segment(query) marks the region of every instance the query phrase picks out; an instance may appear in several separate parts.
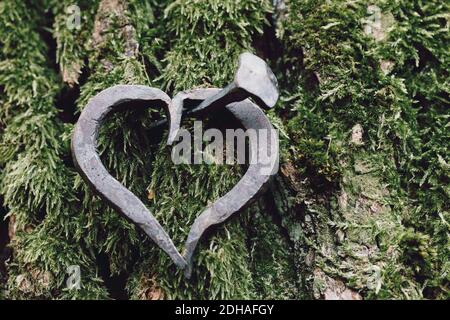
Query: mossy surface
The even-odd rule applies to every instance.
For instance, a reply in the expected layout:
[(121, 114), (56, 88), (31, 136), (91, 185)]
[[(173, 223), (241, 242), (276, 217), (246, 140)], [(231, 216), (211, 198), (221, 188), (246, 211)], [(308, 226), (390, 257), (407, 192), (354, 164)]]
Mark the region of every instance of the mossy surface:
[[(367, 298), (445, 298), (448, 291), (448, 87), (448, 6), (439, 1), (378, 1), (369, 3), (365, 1), (289, 1), (289, 10), (278, 31), (285, 43), (284, 67), (289, 70), (284, 78), (286, 102), (278, 105), (280, 112), (287, 121), (288, 134), (293, 140), (286, 157), (296, 169), (289, 171), (295, 179), (303, 180), (301, 185), (290, 182), (292, 190), (300, 189), (304, 193), (287, 212), (287, 220), (296, 219), (299, 205), (312, 212), (312, 233), (305, 233), (304, 221), (302, 232), (297, 232), (300, 243), (313, 251), (315, 260), (306, 279), (311, 281), (321, 280), (318, 270), (345, 283)], [(320, 197), (319, 201), (310, 201), (312, 191)]]
[[(288, 0), (273, 7), (271, 1), (257, 0), (175, 0), (114, 0), (80, 1), (81, 25), (73, 30), (69, 25), (71, 1), (40, 0), (32, 2), (5, 0), (0, 3), (0, 202), (8, 218), (11, 253), (0, 277), (0, 298), (89, 299), (131, 298), (136, 299), (183, 298), (213, 299), (248, 298), (269, 299), (336, 298), (359, 299), (448, 299), (449, 278), (449, 111), (449, 5), (443, 1), (400, 1)], [(220, 87), (232, 80), (237, 56), (246, 49), (265, 58), (276, 72), (282, 94), (276, 107), (267, 114), (280, 132), (282, 157), (279, 172), (268, 193), (247, 210), (207, 234), (197, 250), (193, 278), (189, 282), (140, 230), (125, 220), (92, 193), (73, 168), (69, 146), (73, 124), (91, 96), (115, 84), (142, 84), (161, 88), (172, 96), (180, 90), (198, 87)], [(166, 133), (152, 130), (150, 124), (164, 115), (150, 106), (149, 110), (128, 112), (112, 116), (99, 134), (99, 153), (109, 172), (142, 199), (172, 237), (181, 251), (189, 226), (205, 206), (232, 188), (245, 169), (238, 166), (198, 165), (174, 165), (170, 160), (170, 148), (164, 145)], [(81, 290), (67, 290), (68, 265), (81, 266)], [(226, 125), (233, 122), (212, 116), (204, 122), (208, 126)], [(186, 120), (182, 125), (191, 130), (193, 124)]]

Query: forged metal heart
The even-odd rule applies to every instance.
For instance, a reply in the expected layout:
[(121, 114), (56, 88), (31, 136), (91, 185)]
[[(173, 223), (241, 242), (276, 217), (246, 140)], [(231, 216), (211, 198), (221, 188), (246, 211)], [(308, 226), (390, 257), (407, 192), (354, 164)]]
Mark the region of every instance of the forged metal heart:
[[(185, 271), (186, 277), (190, 277), (192, 270), (192, 257), (198, 242), (203, 234), (209, 227), (223, 222), (229, 218), (232, 214), (242, 210), (253, 202), (259, 195), (265, 191), (270, 179), (278, 165), (278, 137), (269, 120), (260, 108), (248, 99), (240, 102), (230, 104), (225, 107), (240, 123), (244, 129), (266, 130), (267, 134), (267, 146), (264, 148), (267, 153), (257, 154), (261, 142), (256, 140), (260, 138), (250, 137), (249, 146), (250, 156), (259, 156), (258, 161), (253, 162), (249, 160), (250, 164), (245, 174), (235, 186), (226, 194), (217, 200), (210, 206), (205, 209), (196, 219), (191, 227), (185, 246), (184, 256), (187, 262), (187, 267)], [(188, 91), (182, 92), (176, 95), (173, 100), (173, 107), (169, 111), (173, 113), (181, 113), (183, 105), (179, 101), (192, 100), (201, 101), (218, 93), (221, 89), (196, 89)], [(171, 131), (177, 132), (179, 127), (179, 122), (171, 122)], [(168, 143), (171, 144), (170, 136)]]
[[(278, 164), (278, 137), (270, 122), (264, 113), (256, 104), (245, 98), (249, 96), (255, 98), (255, 94), (242, 87), (235, 77), (235, 82), (224, 89), (197, 89), (178, 93), (172, 100), (162, 90), (139, 85), (118, 85), (104, 90), (91, 99), (81, 114), (73, 132), (71, 148), (75, 165), (83, 178), (99, 195), (121, 214), (139, 226), (161, 249), (165, 251), (178, 267), (185, 270), (185, 275), (188, 279), (192, 273), (193, 255), (199, 240), (209, 227), (223, 222), (236, 212), (240, 211), (254, 201), (261, 192), (265, 191), (269, 181)], [(99, 129), (109, 113), (119, 111), (125, 102), (134, 101), (145, 102), (150, 105), (163, 107), (168, 115), (170, 129), (168, 144), (172, 143), (177, 135), (184, 110), (184, 104), (187, 100), (199, 102), (198, 110), (203, 112), (211, 106), (225, 108), (240, 122), (244, 129), (266, 129), (265, 152), (259, 153), (260, 137), (249, 137), (250, 165), (242, 178), (230, 191), (205, 209), (196, 219), (190, 229), (183, 254), (181, 255), (164, 229), (140, 200), (107, 172), (96, 150)], [(255, 100), (267, 107), (273, 106), (279, 96), (272, 76), (268, 91), (259, 89), (259, 96)], [(262, 158), (252, 162), (252, 157), (257, 156)], [(276, 97), (269, 91), (275, 87)], [(240, 59), (240, 69), (242, 69), (242, 59)], [(191, 115), (197, 114), (194, 109)], [(269, 77), (274, 75), (270, 72)], [(250, 68), (251, 72), (256, 70)]]

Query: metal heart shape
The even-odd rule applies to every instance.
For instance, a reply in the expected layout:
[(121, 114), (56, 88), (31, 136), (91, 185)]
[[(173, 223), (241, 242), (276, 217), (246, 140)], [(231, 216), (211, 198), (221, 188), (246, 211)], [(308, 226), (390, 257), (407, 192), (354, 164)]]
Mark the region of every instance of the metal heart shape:
[(220, 93), (221, 89), (199, 89), (181, 92), (171, 100), (168, 95), (159, 89), (138, 85), (118, 85), (102, 91), (90, 100), (81, 114), (73, 132), (71, 148), (75, 165), (82, 177), (95, 191), (99, 196), (110, 204), (114, 209), (140, 227), (162, 250), (166, 252), (178, 267), (185, 270), (185, 275), (188, 279), (192, 273), (193, 257), (197, 244), (204, 233), (209, 227), (223, 222), (229, 218), (232, 214), (240, 211), (253, 202), (261, 192), (265, 190), (278, 164), (278, 137), (269, 120), (260, 108), (248, 99), (223, 106), (240, 122), (244, 129), (266, 130), (265, 147), (266, 152), (258, 153), (260, 137), (250, 136), (249, 143), (250, 157), (262, 157), (250, 164), (246, 172), (239, 182), (226, 194), (218, 199), (204, 210), (196, 219), (190, 229), (183, 254), (181, 255), (164, 229), (152, 214), (138, 198), (118, 181), (110, 175), (102, 163), (96, 149), (99, 129), (110, 113), (120, 111), (123, 104), (130, 101), (148, 102), (148, 105), (158, 105), (164, 108), (168, 114), (170, 129), (168, 144), (172, 143), (176, 137), (179, 129), (185, 101), (196, 101), (200, 103)]

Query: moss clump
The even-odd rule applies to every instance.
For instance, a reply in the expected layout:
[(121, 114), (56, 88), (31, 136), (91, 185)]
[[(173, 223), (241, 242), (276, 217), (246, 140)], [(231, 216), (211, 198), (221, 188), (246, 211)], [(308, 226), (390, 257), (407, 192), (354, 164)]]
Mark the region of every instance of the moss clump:
[[(12, 257), (6, 268), (7, 277), (0, 279), (0, 298), (46, 298), (50, 299), (133, 298), (139, 299), (182, 298), (214, 299), (219, 298), (399, 298), (448, 298), (449, 277), (449, 192), (448, 107), (449, 101), (448, 4), (442, 1), (396, 0), (357, 1), (333, 0), (290, 0), (274, 8), (269, 0), (192, 1), (118, 0), (80, 1), (81, 25), (73, 30), (69, 25), (71, 1), (42, 0), (31, 4), (6, 0), (0, 3), (0, 193), (10, 224)], [(193, 279), (188, 281), (139, 229), (117, 215), (86, 186), (73, 168), (68, 145), (75, 120), (90, 98), (101, 90), (120, 83), (148, 85), (165, 89), (172, 97), (177, 91), (197, 87), (221, 87), (232, 79), (237, 56), (244, 50), (256, 51), (275, 68), (282, 92), (279, 104), (267, 114), (280, 131), (282, 155), (280, 170), (269, 192), (245, 212), (213, 230), (203, 239), (197, 252)], [(227, 166), (174, 166), (163, 133), (151, 130), (149, 125), (163, 114), (150, 106), (149, 110), (128, 112), (112, 116), (99, 134), (99, 152), (110, 173), (141, 198), (163, 224), (181, 251), (191, 222), (206, 205), (230, 189), (242, 174), (243, 168)], [(67, 290), (68, 265), (81, 266), (81, 290)], [(211, 117), (204, 122), (211, 127), (228, 119)], [(192, 123), (186, 120), (182, 126), (192, 130)]]
[[(301, 243), (308, 248), (315, 248), (316, 264), (330, 275), (347, 279), (347, 284), (369, 297), (426, 298), (442, 297), (446, 295), (448, 280), (444, 275), (448, 266), (448, 211), (447, 196), (448, 175), (445, 156), (448, 152), (445, 107), (448, 102), (448, 55), (444, 53), (448, 42), (448, 23), (444, 16), (449, 7), (441, 2), (401, 1), (376, 1), (369, 4), (364, 1), (291, 1), (287, 17), (279, 28), (286, 47), (285, 68), (286, 103), (281, 105), (293, 143), (290, 158), (298, 168), (305, 168), (300, 177), (313, 182), (302, 186), (303, 195), (297, 202), (306, 204), (306, 211), (311, 205), (309, 189), (317, 191), (317, 181), (327, 182), (320, 185), (320, 192), (325, 192), (322, 210), (315, 212), (311, 224), (320, 228), (316, 233), (303, 235)], [(288, 207), (286, 219), (295, 219), (292, 207)], [(360, 247), (370, 251), (358, 258)], [(424, 242), (432, 247), (424, 251)], [(370, 278), (379, 284), (370, 284)]]

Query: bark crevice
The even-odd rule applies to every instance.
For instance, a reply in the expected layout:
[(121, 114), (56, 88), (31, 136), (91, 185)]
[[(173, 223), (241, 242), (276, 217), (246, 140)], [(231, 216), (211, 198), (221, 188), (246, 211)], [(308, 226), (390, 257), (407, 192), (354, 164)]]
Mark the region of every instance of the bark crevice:
[[(0, 198), (0, 290), (4, 283), (6, 283), (7, 279), (6, 261), (10, 258), (10, 250), (8, 246), (10, 242), (9, 231), (9, 219), (5, 217), (7, 212), (3, 205), (3, 199)], [(0, 294), (1, 296), (1, 291)]]

